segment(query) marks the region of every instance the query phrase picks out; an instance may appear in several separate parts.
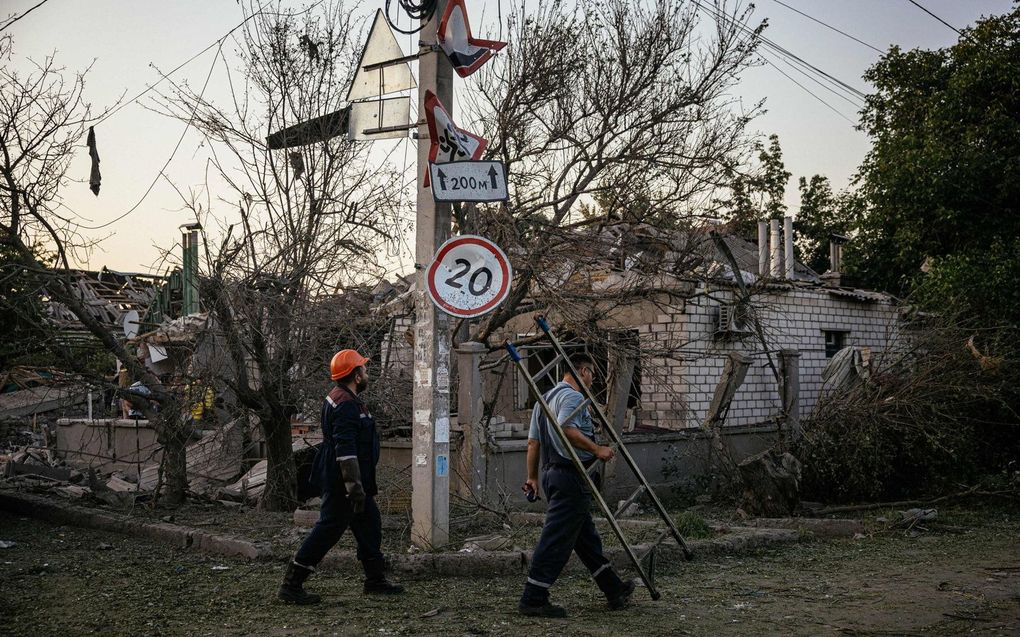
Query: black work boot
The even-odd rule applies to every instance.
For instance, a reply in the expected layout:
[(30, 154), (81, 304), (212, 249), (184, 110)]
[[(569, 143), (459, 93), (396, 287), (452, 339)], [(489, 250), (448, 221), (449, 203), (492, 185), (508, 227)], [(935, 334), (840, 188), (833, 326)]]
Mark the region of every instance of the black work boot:
[(400, 585), (389, 582), (384, 575), (384, 568), (385, 564), (384, 560), (367, 560), (363, 561), (363, 566), (365, 574), (363, 589), (363, 594), (394, 595), (404, 593), (404, 588)]
[(611, 610), (619, 610), (625, 608), (630, 604), (630, 600), (636, 586), (633, 580), (624, 581), (622, 588), (615, 594), (611, 596), (607, 595), (607, 599), (608, 605)]
[(278, 598), (284, 602), (300, 605), (308, 605), (320, 602), (320, 595), (308, 593), (303, 589), (303, 582), (313, 573), (314, 569), (300, 565), (292, 561), (288, 566), (285, 576), (278, 593)]
[(563, 607), (553, 604), (547, 601), (543, 604), (539, 605), (528, 604), (523, 602), (519, 603), (518, 610), (522, 615), (534, 617), (555, 618), (567, 618), (567, 612)]
[(550, 603), (548, 589), (534, 585), (529, 582), (525, 584), (525, 589), (518, 606), (518, 610), (522, 615), (534, 617), (555, 618), (563, 618), (567, 617), (567, 612), (563, 607)]
[(595, 581), (600, 589), (606, 597), (610, 610), (618, 610), (624, 608), (629, 604), (630, 598), (634, 591), (635, 585), (633, 581), (623, 582), (611, 567), (606, 567), (594, 576)]

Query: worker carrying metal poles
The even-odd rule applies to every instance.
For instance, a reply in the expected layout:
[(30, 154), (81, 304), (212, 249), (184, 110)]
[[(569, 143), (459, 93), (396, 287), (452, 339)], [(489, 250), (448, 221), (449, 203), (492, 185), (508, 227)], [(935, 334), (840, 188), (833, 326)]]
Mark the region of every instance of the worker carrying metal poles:
[[(568, 614), (563, 607), (549, 603), (550, 589), (575, 551), (605, 596), (610, 609), (621, 609), (628, 605), (635, 588), (634, 581), (622, 581), (603, 553), (602, 542), (591, 515), (592, 481), (583, 476), (571, 455), (575, 455), (587, 469), (598, 460), (609, 461), (615, 456), (614, 449), (595, 443), (593, 423), (580, 384), (591, 385), (595, 372), (594, 360), (585, 355), (574, 355), (569, 360), (579, 377), (567, 372), (558, 383), (539, 400), (532, 413), (527, 450), (527, 480), (523, 488), (530, 500), (538, 497), (539, 464), (543, 470), (541, 490), (548, 499), (546, 518), (533, 558), (519, 606), (520, 613), (531, 616), (564, 617)], [(560, 425), (563, 436), (554, 430), (545, 411), (548, 406)], [(564, 439), (572, 446), (572, 451), (564, 446)]]

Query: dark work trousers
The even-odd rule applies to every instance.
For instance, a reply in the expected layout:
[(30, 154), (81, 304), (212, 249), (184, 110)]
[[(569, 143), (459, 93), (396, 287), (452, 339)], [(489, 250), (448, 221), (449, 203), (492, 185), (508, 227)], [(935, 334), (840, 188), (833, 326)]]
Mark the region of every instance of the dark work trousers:
[(521, 602), (527, 605), (541, 605), (549, 601), (549, 589), (560, 575), (573, 550), (592, 575), (601, 590), (608, 598), (616, 595), (623, 589), (623, 583), (603, 554), (601, 539), (594, 524), (590, 511), (592, 496), (583, 478), (573, 466), (550, 464), (543, 468), (542, 487), (548, 500), (545, 523), (535, 550)]
[(298, 565), (313, 568), (318, 565), (327, 553), (339, 540), (344, 532), (349, 526), (356, 539), (358, 559), (366, 566), (371, 563), (382, 563), (381, 541), (382, 535), (381, 516), (372, 496), (366, 498), (364, 512), (354, 515), (350, 502), (343, 491), (330, 491), (322, 496), (319, 519), (299, 549), (294, 560)]

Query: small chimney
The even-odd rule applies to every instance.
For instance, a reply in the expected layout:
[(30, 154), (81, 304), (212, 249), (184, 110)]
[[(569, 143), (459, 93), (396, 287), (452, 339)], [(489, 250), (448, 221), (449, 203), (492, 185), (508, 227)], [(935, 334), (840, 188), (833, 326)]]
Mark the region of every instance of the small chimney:
[(783, 221), (784, 223), (784, 254), (785, 276), (787, 280), (794, 280), (794, 264), (795, 266), (794, 253), (793, 221), (792, 217), (786, 216)]
[(772, 219), (770, 222), (770, 274), (773, 279), (779, 279), (782, 275), (783, 271), (782, 264), (782, 238), (779, 219)]
[(769, 273), (769, 256), (768, 233), (768, 223), (765, 221), (758, 221), (758, 273), (760, 277), (767, 277)]
[(841, 285), (841, 275), (842, 245), (849, 240), (847, 237), (836, 234), (830, 234), (830, 267), (829, 271), (820, 276), (826, 284), (838, 287)]

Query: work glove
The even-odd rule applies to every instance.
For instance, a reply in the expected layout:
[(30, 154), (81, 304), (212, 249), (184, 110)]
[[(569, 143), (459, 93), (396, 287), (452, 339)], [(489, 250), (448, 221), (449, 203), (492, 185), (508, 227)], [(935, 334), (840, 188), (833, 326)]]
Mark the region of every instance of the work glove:
[(351, 503), (353, 512), (358, 515), (363, 512), (365, 507), (366, 494), (363, 486), (361, 482), (360, 470), (357, 458), (346, 458), (339, 461), (343, 480), (347, 491), (348, 497)]

